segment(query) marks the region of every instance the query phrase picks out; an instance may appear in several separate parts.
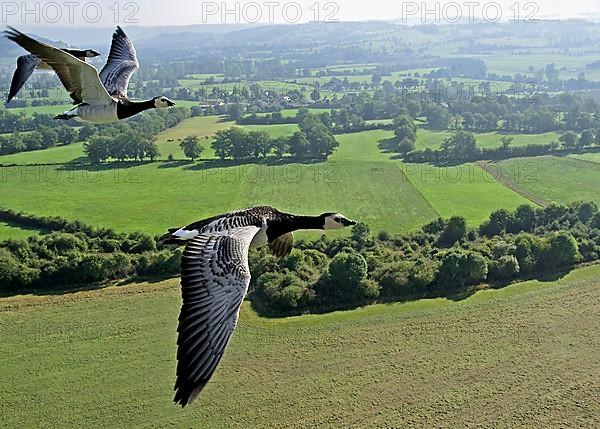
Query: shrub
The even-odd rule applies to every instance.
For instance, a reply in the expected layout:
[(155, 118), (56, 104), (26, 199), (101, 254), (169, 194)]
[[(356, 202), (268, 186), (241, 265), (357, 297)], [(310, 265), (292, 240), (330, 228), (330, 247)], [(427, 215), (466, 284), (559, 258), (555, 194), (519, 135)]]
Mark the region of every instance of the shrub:
[(489, 265), (489, 278), (497, 280), (505, 280), (513, 278), (519, 273), (519, 265), (518, 261), (516, 257), (511, 255), (506, 255), (501, 257), (496, 261), (492, 261)]

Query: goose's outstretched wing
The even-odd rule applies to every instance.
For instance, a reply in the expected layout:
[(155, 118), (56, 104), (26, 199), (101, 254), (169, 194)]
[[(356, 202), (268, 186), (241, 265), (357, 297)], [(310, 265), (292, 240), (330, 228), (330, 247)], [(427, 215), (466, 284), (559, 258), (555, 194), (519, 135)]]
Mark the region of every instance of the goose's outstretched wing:
[(40, 42), (24, 34), (13, 28), (9, 28), (9, 30), (5, 32), (6, 36), (47, 64), (56, 72), (62, 83), (70, 94), (71, 98), (77, 103), (100, 104), (108, 104), (114, 101), (110, 96), (100, 81), (97, 70), (91, 65), (62, 50)]
[(261, 228), (254, 226), (244, 226), (220, 232), (204, 232), (194, 238), (187, 244), (182, 257), (182, 275), (181, 280), (183, 303), (179, 318), (178, 337), (176, 393), (174, 401), (184, 406), (194, 400), (212, 376), (226, 348), (237, 322), (239, 311), (250, 282), (250, 273), (248, 265), (248, 250), (252, 240)]
[(7, 99), (7, 103), (13, 99), (27, 81), (41, 61), (35, 56), (31, 54), (18, 57), (17, 62), (17, 68), (14, 73), (12, 80), (11, 85)]
[(127, 97), (127, 92), (129, 81), (134, 72), (139, 68), (136, 52), (132, 42), (120, 27), (119, 26), (113, 35), (111, 47), (108, 59), (106, 64), (100, 73), (100, 78), (110, 95), (116, 97)]

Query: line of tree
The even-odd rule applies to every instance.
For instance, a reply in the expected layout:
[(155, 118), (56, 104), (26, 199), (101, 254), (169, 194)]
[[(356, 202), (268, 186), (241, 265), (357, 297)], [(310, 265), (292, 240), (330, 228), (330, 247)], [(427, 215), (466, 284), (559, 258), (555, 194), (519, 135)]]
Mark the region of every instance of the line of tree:
[(14, 114), (0, 109), (0, 132), (13, 134), (0, 137), (0, 155), (7, 155), (27, 151), (40, 150), (80, 142), (100, 141), (92, 144), (89, 155), (92, 162), (100, 162), (106, 159), (103, 154), (108, 152), (116, 154), (115, 159), (139, 159), (140, 154), (144, 157), (157, 156), (150, 145), (138, 143), (131, 144), (129, 149), (122, 154), (110, 149), (107, 140), (116, 140), (119, 135), (130, 134), (136, 142), (142, 138), (151, 140), (155, 135), (167, 128), (175, 126), (190, 115), (188, 108), (178, 108), (165, 111), (158, 111), (146, 112), (123, 123), (100, 125), (73, 126), (70, 124), (55, 120), (49, 115), (33, 113), (30, 117), (24, 113)]
[(118, 233), (110, 229), (93, 227), (78, 221), (71, 221), (58, 217), (41, 217), (0, 209), (0, 219), (13, 224), (40, 230), (45, 234), (32, 236), (24, 240), (7, 240), (0, 243), (0, 290), (4, 293), (30, 289), (50, 290), (54, 288), (71, 288), (79, 285), (138, 276), (154, 276), (175, 275), (179, 272), (180, 260), (182, 252), (181, 248), (157, 248), (156, 237), (143, 233)]
[[(391, 128), (391, 126), (384, 123), (367, 123), (363, 117), (356, 113), (352, 112), (349, 108), (344, 107), (339, 109), (333, 109), (328, 112), (322, 112), (315, 115), (332, 133), (336, 134), (356, 132), (376, 129)], [(298, 124), (301, 123), (307, 116), (312, 114), (308, 108), (300, 108), (295, 116), (283, 116), (282, 112), (267, 113), (263, 115), (259, 116), (255, 113), (248, 115), (242, 116), (237, 120), (237, 124), (244, 125)]]
[(14, 132), (9, 136), (0, 136), (0, 155), (5, 155), (28, 151), (38, 150), (60, 145), (68, 145), (80, 141), (79, 129), (65, 125), (50, 126), (44, 125), (39, 125), (36, 130), (27, 132)]
[(190, 116), (189, 109), (183, 108), (175, 108), (166, 110), (157, 110), (144, 113), (124, 123), (120, 122), (115, 124), (99, 126), (84, 126), (79, 133), (85, 133), (84, 153), (92, 164), (98, 164), (111, 159), (120, 161), (129, 160), (137, 160), (142, 161), (146, 159), (153, 161), (160, 155), (157, 145), (153, 140), (156, 135), (164, 130), (175, 126)]
[(320, 239), (309, 242), (299, 242), (289, 256), (281, 259), (274, 258), (264, 248), (253, 252), (250, 259), (253, 274), (251, 298), (256, 308), (263, 313), (274, 315), (288, 315), (350, 308), (378, 301), (394, 301), (470, 293), (484, 283), (500, 286), (522, 279), (531, 278), (561, 269), (569, 269), (579, 262), (591, 262), (600, 260), (600, 213), (595, 203), (581, 202), (567, 206), (553, 205), (546, 208), (535, 208), (528, 205), (521, 206), (513, 212), (498, 209), (479, 228), (469, 229), (464, 218), (456, 216), (449, 219), (436, 219), (415, 233), (394, 237), (382, 231), (375, 239), (363, 223), (355, 226), (350, 237), (330, 240), (324, 234)]
[[(356, 225), (349, 237), (332, 239), (325, 235), (314, 241), (298, 241), (290, 256), (279, 259), (274, 257), (264, 248), (250, 251), (250, 263), (253, 274), (250, 297), (255, 307), (264, 314), (285, 315), (350, 308), (378, 301), (406, 300), (469, 293), (484, 283), (501, 286), (519, 279), (530, 278), (561, 269), (568, 269), (581, 262), (589, 263), (600, 260), (600, 212), (594, 203), (578, 202), (567, 206), (551, 205), (542, 209), (523, 204), (513, 212), (501, 209), (491, 213), (489, 219), (477, 228), (469, 228), (464, 218), (457, 216), (446, 219), (436, 219), (411, 234), (394, 236), (382, 231), (375, 238), (365, 224)], [(55, 217), (39, 217), (0, 209), (0, 220), (25, 227), (38, 229), (43, 233), (23, 240), (8, 240), (0, 243), (0, 290), (4, 293), (19, 292), (33, 289), (72, 288), (79, 285), (140, 276), (178, 275), (182, 249), (157, 247), (156, 238), (144, 233), (121, 233)]]
[(291, 135), (274, 138), (264, 131), (247, 131), (243, 128), (237, 127), (217, 131), (211, 146), (221, 161), (228, 158), (237, 159), (251, 159), (266, 158), (271, 155), (280, 158), (289, 155), (296, 158), (319, 159), (325, 159), (335, 151), (339, 144), (329, 129), (314, 115), (309, 114), (302, 118), (299, 124), (300, 130)]

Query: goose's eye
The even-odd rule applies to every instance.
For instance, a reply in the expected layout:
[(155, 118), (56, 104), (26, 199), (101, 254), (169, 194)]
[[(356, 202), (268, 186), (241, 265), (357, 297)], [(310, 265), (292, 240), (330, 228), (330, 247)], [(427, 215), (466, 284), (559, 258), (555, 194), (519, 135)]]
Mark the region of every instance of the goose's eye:
[(333, 219), (337, 222), (340, 222), (341, 220), (341, 218), (337, 217), (336, 217)]

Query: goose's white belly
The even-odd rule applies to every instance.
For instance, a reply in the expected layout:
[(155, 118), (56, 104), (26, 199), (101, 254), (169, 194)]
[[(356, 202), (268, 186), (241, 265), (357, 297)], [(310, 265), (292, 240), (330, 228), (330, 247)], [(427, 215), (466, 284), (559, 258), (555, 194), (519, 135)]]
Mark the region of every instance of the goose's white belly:
[(79, 116), (73, 119), (87, 122), (100, 123), (111, 123), (119, 121), (117, 114), (117, 102), (112, 102), (111, 104), (105, 105), (82, 105), (75, 108), (73, 112)]

